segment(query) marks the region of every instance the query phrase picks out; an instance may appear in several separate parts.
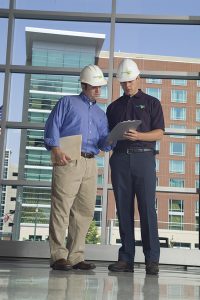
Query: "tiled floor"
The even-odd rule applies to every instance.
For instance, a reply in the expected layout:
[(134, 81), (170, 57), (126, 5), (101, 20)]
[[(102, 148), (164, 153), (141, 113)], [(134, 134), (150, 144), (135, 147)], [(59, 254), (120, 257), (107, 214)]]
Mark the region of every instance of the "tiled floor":
[(66, 272), (60, 271), (52, 271), (49, 267), (47, 260), (36, 260), (24, 259), (22, 260), (0, 260), (0, 300), (29, 300), (27, 299), (41, 300), (45, 299), (50, 300), (77, 300), (81, 299), (86, 300), (138, 300), (143, 299), (148, 300), (169, 299), (173, 300), (178, 299), (200, 299), (200, 268), (189, 268), (185, 270), (181, 267), (161, 266), (159, 277), (145, 275), (144, 265), (136, 266), (134, 273), (110, 273), (107, 269), (108, 262), (97, 262), (97, 268), (93, 271), (88, 272), (84, 271), (70, 271)]

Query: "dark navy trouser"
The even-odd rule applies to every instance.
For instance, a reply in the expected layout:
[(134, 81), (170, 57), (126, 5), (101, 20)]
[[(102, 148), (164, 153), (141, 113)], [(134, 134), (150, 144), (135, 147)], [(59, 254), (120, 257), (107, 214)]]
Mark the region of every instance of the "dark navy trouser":
[(119, 248), (118, 260), (126, 261), (132, 265), (134, 261), (135, 251), (134, 218), (134, 198), (137, 197), (138, 208), (140, 217), (141, 233), (144, 254), (146, 262), (158, 262), (160, 254), (160, 247), (158, 233), (157, 217), (155, 207), (156, 172), (155, 167), (155, 157), (153, 152), (141, 152), (137, 153), (128, 154), (124, 153), (113, 153), (110, 159), (111, 172), (111, 176), (119, 222), (119, 229), (122, 245), (120, 249)]

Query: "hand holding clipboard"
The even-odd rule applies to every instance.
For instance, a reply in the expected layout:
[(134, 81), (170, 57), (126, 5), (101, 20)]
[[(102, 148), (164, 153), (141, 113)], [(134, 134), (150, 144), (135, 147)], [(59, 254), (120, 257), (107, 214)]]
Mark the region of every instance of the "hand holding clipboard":
[(109, 134), (107, 140), (107, 142), (108, 144), (115, 143), (119, 140), (124, 140), (125, 138), (123, 137), (124, 133), (130, 130), (131, 129), (136, 130), (139, 125), (141, 124), (141, 120), (127, 120), (129, 121), (124, 121), (117, 124), (112, 130)]

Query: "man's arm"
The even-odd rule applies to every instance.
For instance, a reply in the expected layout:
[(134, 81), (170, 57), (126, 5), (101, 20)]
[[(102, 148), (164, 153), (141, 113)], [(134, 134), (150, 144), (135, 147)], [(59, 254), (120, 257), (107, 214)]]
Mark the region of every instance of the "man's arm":
[(164, 131), (161, 129), (154, 129), (154, 130), (147, 132), (139, 132), (135, 130), (130, 130), (124, 134), (124, 138), (125, 138), (132, 141), (155, 141), (159, 140), (163, 137)]

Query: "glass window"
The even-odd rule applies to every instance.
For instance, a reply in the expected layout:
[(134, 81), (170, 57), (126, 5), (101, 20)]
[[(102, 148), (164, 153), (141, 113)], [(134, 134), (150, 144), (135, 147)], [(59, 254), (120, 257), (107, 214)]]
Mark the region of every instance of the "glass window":
[(159, 88), (146, 88), (146, 93), (160, 100), (161, 100), (161, 89)]
[(3, 98), (4, 84), (4, 74), (2, 73), (0, 73), (0, 107), (3, 103)]
[(158, 79), (148, 78), (146, 79), (146, 83), (155, 84), (162, 84), (162, 79)]
[(181, 200), (170, 199), (169, 202), (169, 211), (172, 212), (184, 212), (184, 202), (185, 201)]
[(186, 120), (186, 108), (174, 107), (172, 107), (171, 110), (170, 115), (170, 119), (173, 120)]
[(182, 215), (178, 216), (180, 215), (171, 215), (170, 213), (169, 218), (169, 229), (172, 230), (183, 230), (183, 217)]
[(198, 189), (200, 188), (200, 181), (199, 180), (195, 180), (195, 188)]
[(196, 144), (195, 147), (195, 155), (196, 157), (200, 157), (200, 144)]
[(197, 80), (197, 87), (200, 87), (200, 80)]
[(0, 29), (1, 41), (5, 41), (0, 43), (0, 64), (5, 64), (6, 60), (6, 45), (7, 37), (8, 23), (7, 19), (1, 19), (0, 17)]
[(170, 160), (169, 163), (169, 171), (170, 173), (174, 173), (185, 174), (185, 161), (179, 160)]
[(102, 199), (103, 199), (101, 195), (97, 195), (96, 198), (96, 203), (95, 207), (102, 207)]
[(200, 162), (195, 162), (195, 175), (199, 175), (200, 173)]
[(196, 94), (196, 103), (199, 104), (200, 104), (200, 92), (199, 90)]
[(170, 142), (170, 155), (185, 156), (185, 143), (174, 142)]
[(196, 109), (196, 122), (200, 122), (200, 109)]
[(100, 97), (106, 99), (108, 98), (108, 87), (106, 86), (102, 86), (101, 88), (101, 92)]
[(97, 183), (98, 185), (102, 185), (103, 184), (103, 180), (104, 180), (103, 174), (98, 174), (97, 179)]
[(97, 102), (97, 104), (105, 113), (107, 109), (107, 103), (103, 103)]
[(156, 172), (159, 172), (159, 159), (156, 159)]
[(156, 150), (160, 150), (160, 141), (156, 141)]
[(83, 4), (82, 0), (78, 0), (70, 2), (70, 4), (62, 0), (41, 0), (43, 1), (37, 0), (29, 0), (27, 3), (27, 0), (16, 0), (16, 5), (18, 9), (39, 10), (41, 11), (44, 10), (52, 11), (81, 12), (97, 12), (101, 13), (110, 12), (111, 8), (111, 6), (110, 1), (104, 0), (100, 2), (96, 0), (88, 0)]
[(185, 86), (187, 85), (187, 80), (175, 79), (174, 78), (171, 82), (172, 85), (176, 85)]
[(199, 200), (197, 200), (195, 204), (195, 215), (196, 227), (196, 231), (200, 230), (199, 229)]
[(172, 90), (171, 93), (171, 102), (184, 103), (188, 102), (187, 101), (187, 91), (185, 90)]
[[(187, 127), (184, 125), (170, 124), (170, 128), (180, 129), (184, 129)], [(170, 135), (170, 137), (175, 138), (184, 138), (187, 136), (177, 135)]]
[(185, 183), (184, 179), (176, 178), (170, 178), (169, 186), (172, 187), (178, 187), (183, 188), (185, 184)]
[(169, 229), (174, 230), (183, 230), (183, 224), (184, 206), (184, 201), (182, 200), (170, 199), (169, 202)]
[(100, 169), (102, 167), (103, 169), (104, 165), (104, 157), (102, 156), (97, 156), (95, 157), (97, 161), (97, 165)]

